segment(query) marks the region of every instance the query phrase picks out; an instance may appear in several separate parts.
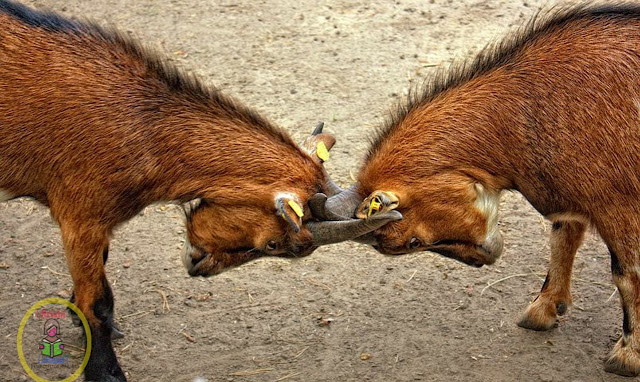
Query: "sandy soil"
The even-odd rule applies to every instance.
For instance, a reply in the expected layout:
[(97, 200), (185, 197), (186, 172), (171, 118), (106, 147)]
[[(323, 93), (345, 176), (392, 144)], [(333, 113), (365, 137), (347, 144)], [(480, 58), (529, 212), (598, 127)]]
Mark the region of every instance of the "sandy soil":
[[(120, 229), (112, 241), (108, 271), (115, 295), (117, 320), (127, 335), (114, 343), (120, 362), (131, 381), (190, 381), (199, 376), (216, 381), (628, 381), (603, 372), (602, 361), (621, 332), (621, 310), (610, 279), (608, 253), (595, 234), (590, 234), (575, 263), (574, 307), (554, 331), (530, 332), (514, 324), (541, 286), (548, 257), (548, 224), (517, 194), (504, 195), (500, 220), (506, 240), (506, 251), (497, 265), (476, 270), (429, 253), (387, 258), (362, 245), (347, 243), (325, 247), (303, 260), (264, 259), (209, 279), (188, 277), (180, 262), (184, 228), (176, 206), (152, 206)], [(408, 88), (432, 73), (436, 67), (470, 55), (527, 20), (545, 2), (537, 0), (326, 1), (294, 0), (271, 1), (29, 0), (29, 4), (119, 27), (164, 53), (176, 63), (257, 109), (301, 139), (321, 119), (339, 139), (327, 168), (341, 184), (349, 185), (367, 146), (367, 138)], [(21, 318), (34, 301), (53, 296), (69, 297), (70, 284), (57, 229), (45, 208), (25, 199), (0, 204), (0, 329), (4, 345), (0, 357), (0, 381), (27, 380), (16, 355), (16, 332)], [(68, 329), (66, 336), (81, 346), (80, 329)], [(163, 309), (162, 294), (168, 299)]]

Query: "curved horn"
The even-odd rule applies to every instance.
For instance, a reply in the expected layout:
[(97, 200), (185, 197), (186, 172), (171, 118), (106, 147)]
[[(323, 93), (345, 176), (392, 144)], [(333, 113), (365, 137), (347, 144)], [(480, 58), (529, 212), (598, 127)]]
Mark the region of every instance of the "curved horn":
[(369, 245), (377, 245), (378, 243), (372, 231), (359, 237), (357, 237), (353, 239), (352, 240), (359, 243)]
[(378, 215), (375, 215), (368, 219), (353, 219), (337, 221), (331, 221), (309, 222), (307, 226), (313, 236), (313, 245), (318, 246), (336, 243), (357, 238), (377, 229), (390, 222), (402, 219), (402, 214), (397, 211), (390, 211), (390, 212)]
[(324, 122), (321, 121), (313, 131), (312, 134), (313, 136), (321, 134), (323, 132)]
[(322, 193), (317, 193), (308, 200), (308, 203), (312, 216), (319, 220), (332, 220), (327, 217), (325, 206), (327, 200), (327, 196)]
[(340, 189), (341, 191), (328, 198), (326, 194), (320, 193), (316, 194), (309, 199), (308, 203), (314, 217), (321, 220), (330, 220), (334, 221), (345, 220), (355, 217), (355, 211), (356, 209), (362, 201), (356, 189), (357, 188), (357, 184), (346, 190)]
[(329, 220), (341, 220), (350, 219), (355, 216), (355, 210), (362, 201), (362, 199), (357, 191), (357, 183), (346, 190), (327, 199), (325, 206), (326, 214)]
[(325, 186), (327, 193), (328, 196), (333, 196), (343, 192), (344, 190), (332, 180), (329, 174), (327, 172), (326, 177), (326, 181)]
[(336, 142), (335, 137), (331, 134), (327, 133), (323, 133), (324, 122), (320, 122), (310, 136), (306, 137), (299, 145), (299, 147), (314, 159), (316, 162), (321, 164), (329, 159), (329, 152)]

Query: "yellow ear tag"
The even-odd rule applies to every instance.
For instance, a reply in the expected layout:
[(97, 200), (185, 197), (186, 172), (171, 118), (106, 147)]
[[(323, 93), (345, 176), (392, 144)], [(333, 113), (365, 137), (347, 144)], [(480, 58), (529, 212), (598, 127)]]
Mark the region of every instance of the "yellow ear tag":
[(381, 207), (381, 203), (376, 199), (378, 198), (373, 198), (375, 199), (372, 199), (370, 204), (368, 214), (367, 216), (370, 217), (373, 213), (375, 211), (379, 211)]
[(318, 142), (317, 145), (316, 155), (323, 161), (327, 161), (329, 158), (329, 152), (324, 142)]
[(304, 215), (303, 210), (300, 206), (299, 204), (292, 200), (289, 200), (288, 203), (289, 205), (296, 214), (298, 217), (302, 218)]

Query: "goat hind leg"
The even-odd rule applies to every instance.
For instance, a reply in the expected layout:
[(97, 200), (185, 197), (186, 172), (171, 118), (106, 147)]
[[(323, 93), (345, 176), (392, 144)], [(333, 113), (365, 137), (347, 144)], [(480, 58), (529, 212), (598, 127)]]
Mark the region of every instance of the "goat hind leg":
[(610, 248), (611, 262), (611, 268), (614, 281), (620, 294), (623, 312), (623, 334), (615, 346), (605, 364), (605, 371), (625, 376), (636, 376), (640, 374), (640, 260), (634, 254), (627, 252), (620, 252), (620, 257)]
[(534, 330), (548, 330), (554, 327), (557, 321), (557, 316), (565, 314), (572, 302), (570, 287), (573, 263), (577, 250), (583, 239), (586, 227), (584, 223), (576, 221), (556, 221), (553, 225), (551, 236), (551, 256), (549, 270), (540, 293), (527, 309), (517, 324), (521, 327)]

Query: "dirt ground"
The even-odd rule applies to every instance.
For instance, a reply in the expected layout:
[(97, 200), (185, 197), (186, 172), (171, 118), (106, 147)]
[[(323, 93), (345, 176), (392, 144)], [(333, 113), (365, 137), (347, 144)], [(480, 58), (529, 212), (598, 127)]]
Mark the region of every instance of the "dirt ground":
[[(573, 289), (575, 306), (554, 331), (536, 333), (516, 327), (516, 320), (540, 288), (547, 268), (549, 225), (516, 193), (505, 193), (501, 210), (501, 226), (506, 242), (503, 258), (494, 266), (475, 269), (430, 253), (385, 258), (366, 246), (347, 242), (318, 249), (312, 256), (297, 261), (262, 259), (212, 278), (189, 278), (180, 261), (184, 231), (180, 211), (174, 206), (154, 205), (118, 230), (112, 242), (107, 272), (115, 294), (116, 318), (127, 336), (114, 344), (121, 364), (131, 381), (192, 381), (197, 377), (217, 381), (629, 381), (603, 372), (602, 362), (621, 333), (621, 310), (610, 276), (607, 250), (592, 232), (576, 259)], [(349, 185), (367, 146), (369, 136), (407, 89), (431, 74), (437, 67), (468, 56), (528, 20), (546, 1), (454, 0), (338, 1), (284, 0), (280, 1), (142, 0), (27, 0), (27, 4), (49, 8), (70, 16), (91, 18), (102, 24), (117, 26), (167, 55), (172, 61), (242, 100), (301, 139), (322, 119), (339, 140), (327, 167), (339, 183)], [(28, 380), (17, 359), (16, 336), (21, 318), (33, 303), (46, 297), (67, 296), (71, 287), (57, 229), (46, 208), (26, 199), (0, 204), (0, 330), (4, 345), (0, 357), (0, 381)], [(80, 329), (65, 328), (67, 337), (81, 346)]]

